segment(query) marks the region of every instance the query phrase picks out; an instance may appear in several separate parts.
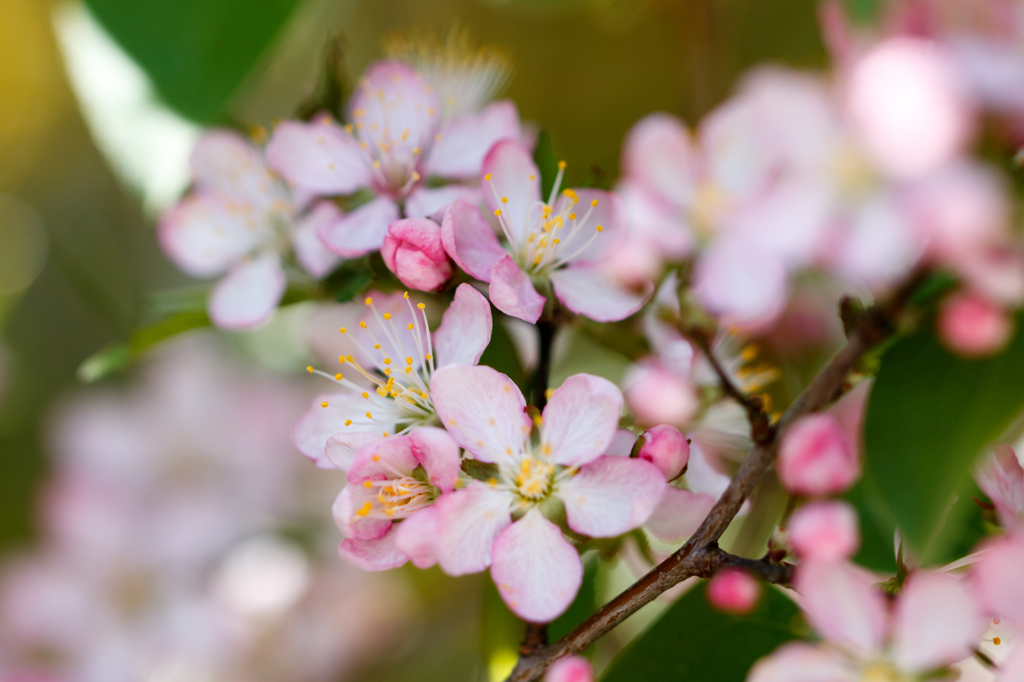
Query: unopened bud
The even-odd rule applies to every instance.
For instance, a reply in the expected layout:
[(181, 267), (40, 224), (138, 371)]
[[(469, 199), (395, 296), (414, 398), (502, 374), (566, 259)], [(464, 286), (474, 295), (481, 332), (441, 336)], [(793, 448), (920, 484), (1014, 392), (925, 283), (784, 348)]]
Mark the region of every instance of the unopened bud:
[(712, 606), (721, 611), (741, 615), (748, 614), (754, 610), (761, 595), (762, 588), (759, 582), (745, 571), (729, 567), (713, 576), (707, 586), (707, 597)]
[(686, 437), (678, 430), (671, 426), (662, 424), (651, 428), (644, 435), (644, 445), (639, 449), (638, 457), (647, 460), (656, 466), (668, 480), (672, 480), (679, 476), (688, 463), (690, 449)]
[(1013, 330), (1012, 318), (1004, 309), (987, 299), (972, 293), (960, 293), (950, 297), (943, 303), (939, 313), (937, 324), (940, 338), (949, 349), (963, 356), (974, 357), (989, 355), (998, 351), (1009, 341)]
[(544, 682), (593, 682), (594, 676), (592, 668), (588, 660), (579, 656), (568, 656), (557, 661), (550, 666), (544, 678)]
[(856, 512), (850, 504), (840, 501), (813, 502), (800, 508), (792, 516), (788, 524), (789, 540), (797, 554), (803, 559), (830, 561), (847, 559), (858, 549), (860, 538)]

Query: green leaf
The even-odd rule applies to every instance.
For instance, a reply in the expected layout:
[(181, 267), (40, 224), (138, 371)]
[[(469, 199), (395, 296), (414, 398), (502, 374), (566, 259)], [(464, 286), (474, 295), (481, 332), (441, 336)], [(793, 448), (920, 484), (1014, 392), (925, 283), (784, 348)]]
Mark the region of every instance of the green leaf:
[(705, 682), (744, 682), (751, 666), (761, 657), (770, 653), (783, 643), (796, 639), (796, 628), (799, 622), (798, 609), (795, 604), (776, 589), (767, 586), (755, 611), (747, 616), (728, 615), (713, 609), (706, 599), (706, 583), (702, 583), (687, 593), (668, 609), (615, 660), (602, 678), (602, 682), (634, 682), (638, 680), (691, 680)]
[(546, 201), (553, 187), (558, 171), (559, 158), (555, 150), (550, 133), (546, 130), (541, 130), (538, 136), (533, 158), (540, 172), (542, 197)]
[(878, 0), (845, 0), (844, 3), (853, 21), (858, 24), (870, 24), (876, 21), (880, 13), (882, 3)]
[[(955, 546), (963, 546), (965, 533), (971, 526), (978, 527), (977, 512), (971, 498), (975, 493), (970, 475), (972, 465), (985, 448), (998, 439), (1024, 409), (1024, 334), (1016, 333), (1008, 348), (996, 356), (973, 361), (951, 354), (940, 344), (929, 323), (913, 334), (896, 342), (885, 354), (869, 399), (865, 427), (866, 471), (854, 495), (862, 511), (876, 526), (877, 534), (886, 539), (891, 557), (893, 529), (898, 527), (917, 557), (926, 564), (940, 561)], [(1016, 319), (1018, 331), (1024, 324), (1023, 314)]]
[(299, 0), (136, 0), (86, 0), (89, 9), (113, 37), (149, 75), (165, 101), (186, 116), (201, 122), (213, 122), (219, 119), (232, 96), (236, 93), (297, 5)]
[(80, 366), (77, 373), (79, 380), (85, 383), (93, 383), (111, 374), (122, 370), (141, 357), (154, 346), (166, 340), (185, 332), (210, 326), (210, 321), (205, 311), (186, 311), (169, 316), (149, 325), (141, 327), (134, 332), (129, 341), (113, 344), (105, 347), (84, 361)]

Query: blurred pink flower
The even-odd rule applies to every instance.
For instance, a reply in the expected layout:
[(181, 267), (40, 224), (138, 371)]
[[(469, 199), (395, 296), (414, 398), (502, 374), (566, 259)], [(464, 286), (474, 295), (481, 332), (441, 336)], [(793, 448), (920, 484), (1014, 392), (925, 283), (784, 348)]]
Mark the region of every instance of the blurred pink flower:
[(780, 446), (777, 467), (780, 480), (787, 489), (795, 493), (812, 496), (836, 494), (847, 489), (860, 476), (860, 464), (856, 449), (848, 436), (834, 416), (827, 414), (815, 414), (803, 417), (796, 421), (784, 435)]
[(1013, 448), (1003, 442), (995, 445), (976, 467), (974, 476), (980, 488), (992, 501), (999, 515), (1000, 522), (1009, 529), (1018, 530), (1024, 529), (1024, 472)]
[(660, 470), (668, 481), (677, 478), (686, 467), (689, 459), (690, 447), (686, 437), (675, 428), (669, 425), (661, 424), (648, 429), (643, 435), (644, 445), (639, 449), (638, 457), (652, 463)]
[(654, 287), (646, 280), (638, 293), (620, 286), (600, 266), (624, 240), (627, 225), (620, 199), (614, 194), (594, 189), (564, 190), (559, 194), (563, 172), (561, 168), (546, 202), (540, 195), (540, 173), (527, 151), (516, 141), (501, 141), (492, 148), (483, 162), (482, 191), (506, 241), (504, 246), (479, 208), (458, 200), (450, 206), (441, 228), (445, 248), (459, 267), (475, 278), (490, 284), (490, 300), (500, 311), (534, 324), (542, 313), (546, 299), (536, 288), (550, 289), (569, 310), (601, 322), (620, 320), (641, 309)]
[(1024, 583), (1020, 578), (1020, 568), (1024, 563), (1024, 536), (1015, 530), (1010, 535), (992, 540), (983, 545), (981, 557), (972, 567), (970, 578), (980, 606), (988, 616), (1002, 618), (1020, 627), (1024, 626)]
[(724, 612), (743, 615), (748, 614), (754, 610), (760, 598), (762, 590), (760, 582), (744, 570), (732, 568), (727, 568), (714, 575), (709, 581), (707, 587), (707, 599), (717, 609)]
[(594, 675), (592, 667), (588, 660), (580, 656), (568, 656), (554, 662), (548, 669), (544, 678), (544, 682), (594, 682)]
[(315, 278), (321, 278), (333, 269), (338, 258), (324, 249), (316, 237), (317, 229), (341, 216), (332, 203), (317, 203), (304, 212), (302, 203), (294, 198), (289, 188), (275, 177), (267, 166), (261, 150), (237, 133), (225, 130), (206, 132), (199, 140), (190, 159), (194, 190), (162, 216), (158, 230), (160, 242), (169, 258), (189, 275), (207, 277), (228, 273), (214, 288), (209, 301), (210, 316), (216, 325), (225, 328), (243, 328), (260, 324), (270, 317), (284, 293), (287, 280), (280, 260), (291, 251), (306, 271)]
[(487, 483), (472, 481), (467, 488), (440, 497), (435, 507), (437, 516), (436, 557), (442, 569), (455, 576), (491, 568), (492, 577), (509, 609), (526, 620), (546, 623), (561, 614), (573, 600), (582, 581), (582, 564), (576, 549), (564, 538), (562, 529), (546, 517), (561, 500), (569, 528), (582, 535), (612, 538), (642, 525), (652, 513), (665, 487), (664, 476), (647, 461), (618, 456), (602, 456), (614, 438), (623, 400), (618, 389), (607, 380), (584, 374), (570, 376), (551, 396), (543, 413), (536, 445), (530, 440), (531, 424), (523, 395), (509, 378), (487, 367), (449, 367), (437, 372), (431, 386), (439, 416), (453, 438), (474, 458), (499, 465), (497, 478)]
[(792, 516), (787, 524), (788, 537), (796, 553), (804, 560), (821, 561), (839, 561), (849, 559), (856, 551), (860, 543), (860, 534), (856, 512), (852, 506), (843, 501), (820, 501), (801, 506)]
[(940, 338), (950, 350), (967, 357), (980, 357), (994, 354), (1003, 348), (1009, 341), (1013, 333), (1014, 327), (1012, 315), (1000, 306), (981, 296), (968, 292), (961, 292), (952, 295), (944, 300), (940, 308), (937, 320), (937, 329)]
[(402, 283), (411, 288), (423, 291), (434, 291), (442, 287), (452, 276), (451, 263), (442, 244), (440, 226), (431, 219), (405, 219), (391, 223), (385, 236), (381, 248), (381, 254), (386, 265), (398, 278)]

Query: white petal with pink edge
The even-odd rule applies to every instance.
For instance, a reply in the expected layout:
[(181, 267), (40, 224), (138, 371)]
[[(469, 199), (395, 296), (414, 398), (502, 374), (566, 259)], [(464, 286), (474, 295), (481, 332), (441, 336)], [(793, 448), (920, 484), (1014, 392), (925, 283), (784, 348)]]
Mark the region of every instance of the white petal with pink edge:
[(411, 67), (400, 61), (387, 60), (377, 62), (368, 68), (350, 102), (351, 115), (362, 139), (371, 150), (385, 150), (377, 157), (383, 167), (397, 162), (414, 165), (416, 154), (411, 153), (415, 147), (426, 151), (433, 143), (439, 122), (438, 105), (430, 85)]
[(234, 329), (249, 328), (267, 321), (275, 310), (286, 288), (286, 279), (277, 254), (267, 254), (249, 262), (244, 262), (236, 267), (216, 285), (209, 300), (209, 314), (215, 325), (221, 328)]
[[(353, 431), (351, 427), (344, 427), (344, 417), (336, 410), (329, 409), (354, 402), (353, 394), (320, 394), (291, 429), (291, 439), (296, 448), (305, 456), (313, 461), (319, 468), (330, 469), (338, 468), (345, 469), (354, 454), (354, 449), (342, 460), (330, 457), (325, 452), (327, 442), (333, 435), (342, 431)], [(326, 402), (327, 409), (321, 405)]]
[(465, 489), (440, 496), (433, 507), (437, 510), (437, 534), (436, 555), (441, 568), (450, 575), (462, 575), (482, 571), (491, 564), (495, 539), (511, 522), (510, 508), (513, 498), (512, 493), (494, 489), (485, 484), (474, 481)]
[(431, 567), (437, 563), (437, 555), (436, 551), (438, 527), (438, 516), (436, 507), (431, 506), (418, 511), (398, 524), (396, 530), (396, 547), (418, 568), (423, 569)]
[(212, 190), (236, 200), (259, 202), (271, 181), (259, 149), (239, 133), (225, 129), (214, 129), (203, 134), (197, 141), (190, 158), (190, 166), (192, 177), (197, 187)]
[(506, 376), (486, 366), (476, 367), (453, 365), (437, 371), (431, 380), (430, 393), (438, 415), (450, 435), (477, 459), (487, 462), (511, 461), (513, 456), (520, 452), (531, 427), (530, 421), (524, 412), (527, 403), (515, 383)]
[(493, 230), (484, 218), (477, 207), (462, 200), (456, 200), (451, 205), (442, 222), (442, 242), (447, 253), (465, 272), (484, 282), (490, 282), (492, 269), (506, 254)]
[(482, 171), (483, 176), (482, 191), (491, 211), (501, 210), (505, 223), (510, 229), (512, 237), (518, 242), (524, 240), (528, 214), (542, 199), (540, 193), (540, 174), (528, 151), (516, 141), (505, 140), (494, 145), (484, 159)]
[(370, 168), (371, 161), (353, 137), (328, 118), (321, 118), (309, 123), (286, 121), (276, 127), (267, 148), (268, 163), (293, 185), (304, 190), (318, 194), (339, 195), (351, 194), (361, 188), (369, 186), (371, 181)]
[(162, 215), (156, 234), (165, 253), (177, 266), (192, 276), (205, 277), (220, 274), (233, 265), (266, 237), (259, 229), (250, 229), (249, 216), (242, 212), (230, 209), (224, 198), (209, 192), (200, 192), (191, 194)]
[(530, 622), (543, 623), (552, 621), (564, 612), (573, 601), (581, 585), (583, 570), (582, 562), (575, 548), (565, 540), (561, 530), (534, 508), (500, 534), (494, 544), (494, 559), (491, 568), (491, 576), (504, 601), (515, 614)]
[(452, 490), (459, 476), (461, 461), (459, 446), (445, 430), (436, 427), (424, 426), (414, 429), (408, 436), (413, 453), (418, 463), (423, 466), (429, 482), (444, 493)]
[(645, 282), (642, 291), (635, 292), (622, 287), (609, 273), (596, 267), (576, 266), (551, 272), (551, 279), (556, 297), (572, 311), (599, 322), (610, 322), (624, 319), (641, 309), (653, 292), (655, 286), (649, 281)]
[(434, 144), (425, 166), (428, 174), (449, 178), (470, 179), (478, 177), (485, 157), (494, 144), (502, 140), (516, 140), (520, 134), (520, 123), (517, 110), (513, 102), (506, 100), (490, 105), (478, 113), (465, 115), (454, 119), (439, 131), (440, 139)]
[(496, 308), (509, 315), (533, 324), (538, 320), (543, 310), (546, 298), (537, 292), (530, 279), (507, 254), (496, 262), (491, 271), (489, 293), (490, 299)]
[(604, 378), (586, 374), (577, 374), (570, 377), (557, 389), (553, 392), (543, 412), (542, 442), (546, 446), (550, 445), (550, 461), (567, 466), (579, 466), (595, 459), (606, 451), (616, 432), (623, 405), (622, 394), (616, 386)]
[(759, 660), (751, 670), (746, 682), (858, 682), (862, 679), (859, 674), (841, 653), (803, 642), (795, 642), (784, 645), (768, 656)]
[(451, 204), (457, 200), (462, 200), (474, 205), (479, 204), (479, 189), (462, 185), (455, 184), (441, 187), (431, 188), (421, 186), (414, 188), (405, 201), (405, 215), (409, 218), (430, 218), (440, 223)]
[(488, 300), (470, 285), (463, 282), (456, 290), (453, 302), (444, 314), (440, 325), (433, 333), (433, 343), (439, 368), (451, 365), (476, 365), (490, 341), (492, 330), (492, 316)]
[(366, 540), (377, 539), (385, 535), (392, 525), (392, 520), (357, 515), (350, 485), (346, 485), (338, 495), (332, 507), (332, 516), (337, 527), (346, 538)]
[(362, 483), (364, 479), (384, 478), (391, 479), (410, 475), (420, 463), (415, 454), (411, 438), (407, 436), (397, 436), (388, 438), (377, 438), (364, 444), (357, 453), (346, 473), (349, 483)]
[(623, 201), (613, 193), (595, 189), (572, 190), (573, 196), (562, 195), (555, 201), (554, 215), (565, 215), (569, 221), (559, 228), (560, 245), (558, 250), (559, 258), (571, 263), (590, 263), (608, 258), (621, 247), (627, 236), (628, 219)]
[(765, 253), (735, 239), (719, 241), (706, 252), (696, 268), (693, 289), (698, 301), (725, 324), (748, 328), (754, 328), (768, 324), (782, 312), (788, 293), (788, 273), (781, 259), (773, 254)]
[(389, 225), (399, 218), (398, 207), (390, 197), (380, 196), (350, 213), (344, 215), (338, 220), (320, 225), (317, 232), (318, 236), (329, 250), (345, 258), (355, 258), (380, 249)]
[(676, 208), (689, 205), (692, 200), (696, 176), (696, 159), (690, 134), (683, 122), (673, 116), (662, 113), (656, 113), (647, 116), (636, 123), (629, 132), (625, 142), (623, 163), (628, 177)]
[(569, 527), (579, 533), (592, 537), (614, 537), (639, 527), (649, 519), (666, 488), (665, 478), (656, 467), (645, 460), (604, 456), (584, 465), (574, 477), (559, 485), (558, 492), (564, 503)]
[(318, 203), (296, 223), (291, 237), (296, 259), (305, 270), (316, 279), (321, 279), (332, 271), (339, 261), (339, 257), (327, 249), (318, 236), (318, 231), (321, 225), (327, 225), (341, 219), (341, 214), (335, 203), (327, 201), (323, 201)]
[(339, 545), (339, 555), (350, 564), (363, 570), (370, 571), (388, 570), (402, 565), (407, 562), (407, 557), (396, 546), (397, 529), (393, 528), (383, 536), (374, 540), (346, 539)]
[(952, 575), (917, 570), (911, 575), (898, 599), (894, 616), (893, 633), (893, 652), (897, 663), (903, 670), (921, 673), (968, 658), (978, 643), (988, 624), (979, 612), (968, 587)]
[[(346, 430), (332, 434), (327, 440), (324, 450), (326, 460), (335, 468), (342, 470), (346, 470), (351, 466), (357, 452), (366, 445), (378, 439), (382, 434), (348, 430), (353, 427), (342, 427)], [(355, 396), (349, 395), (350, 400)]]
[(850, 564), (831, 562), (803, 561), (796, 572), (795, 585), (798, 591), (804, 598), (803, 608), (815, 629), (826, 638), (842, 646), (861, 658), (873, 658), (880, 653), (887, 634), (887, 610), (884, 598), (873, 586), (872, 576)]
[(651, 516), (647, 521), (647, 528), (655, 535), (665, 540), (680, 540), (693, 535), (718, 499), (713, 495), (666, 486), (663, 494)]

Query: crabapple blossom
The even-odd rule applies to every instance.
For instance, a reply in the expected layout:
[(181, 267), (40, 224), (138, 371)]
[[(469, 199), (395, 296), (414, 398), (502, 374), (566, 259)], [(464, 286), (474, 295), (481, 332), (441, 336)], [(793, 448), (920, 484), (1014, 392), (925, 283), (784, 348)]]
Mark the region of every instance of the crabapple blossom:
[[(348, 484), (340, 493), (334, 505), (333, 514), (337, 524), (346, 538), (339, 547), (340, 555), (354, 565), (367, 570), (384, 570), (404, 564), (408, 558), (401, 548), (403, 543), (416, 542), (418, 529), (414, 521), (407, 526), (401, 522), (427, 510), (439, 496), (452, 490), (459, 476), (461, 462), (459, 447), (442, 428), (423, 426), (412, 430), (408, 435), (380, 439), (365, 445), (357, 452), (347, 471)], [(402, 540), (403, 530), (412, 527), (412, 536)]]
[(975, 472), (975, 479), (982, 491), (990, 498), (998, 513), (1000, 521), (1007, 529), (1020, 530), (1024, 524), (1024, 471), (1013, 448), (1003, 442), (995, 445), (977, 466)]
[(794, 512), (787, 525), (789, 540), (795, 551), (802, 559), (818, 561), (835, 561), (849, 559), (860, 545), (860, 536), (856, 511), (848, 503), (840, 501), (816, 501), (803, 506)]
[(433, 291), (442, 287), (451, 277), (453, 272), (450, 261), (442, 244), (440, 226), (431, 219), (405, 219), (391, 223), (385, 236), (381, 248), (381, 254), (387, 266), (398, 278), (402, 283), (411, 288), (423, 291)]
[(726, 568), (713, 576), (709, 581), (707, 587), (707, 599), (717, 609), (724, 612), (742, 615), (750, 614), (756, 606), (761, 595), (762, 588), (760, 582), (742, 569)]
[(986, 627), (968, 587), (954, 576), (920, 570), (911, 574), (891, 611), (882, 595), (872, 584), (873, 578), (860, 569), (846, 563), (809, 561), (801, 564), (797, 569), (795, 585), (802, 597), (801, 606), (809, 621), (824, 641), (819, 644), (800, 642), (785, 645), (757, 663), (748, 676), (748, 682), (779, 682), (797, 680), (809, 682), (856, 682), (862, 680), (912, 680), (970, 656)]
[(648, 461), (657, 466), (667, 480), (671, 480), (679, 476), (686, 467), (689, 457), (690, 447), (686, 438), (674, 427), (662, 424), (647, 430), (643, 437), (645, 442), (638, 452), (638, 457)]
[(1024, 626), (1024, 587), (1020, 579), (1020, 568), (1024, 559), (1024, 537), (1018, 532), (1014, 532), (1007, 536), (990, 541), (982, 546), (982, 553), (979, 560), (971, 567), (971, 582), (980, 605), (987, 615), (1006, 619), (1019, 627)]
[(317, 195), (348, 195), (366, 189), (376, 197), (353, 211), (321, 226), (317, 233), (328, 249), (346, 258), (356, 257), (379, 249), (390, 224), (402, 216), (418, 219), (436, 214), (456, 198), (470, 196), (473, 189), (457, 184), (433, 188), (424, 184), (429, 176), (468, 180), (478, 173), (486, 149), (499, 140), (519, 137), (518, 113), (510, 102), (494, 103), (481, 112), (454, 118), (442, 129), (437, 96), (430, 84), (407, 63), (387, 59), (369, 67), (349, 105), (351, 122), (342, 127), (325, 115), (309, 123), (289, 121), (277, 125), (267, 149), (272, 166), (297, 187)]
[(640, 526), (649, 518), (666, 486), (661, 472), (647, 461), (619, 456), (602, 456), (614, 438), (623, 400), (618, 389), (607, 380), (584, 374), (573, 375), (552, 393), (534, 431), (521, 392), (509, 378), (488, 367), (451, 366), (435, 373), (431, 388), (438, 414), (449, 433), (474, 459), (496, 465), (496, 474), (489, 482), (473, 481), (465, 488), (440, 497), (435, 506), (437, 527), (434, 548), (439, 565), (449, 574), (458, 575), (489, 569), (500, 594), (512, 611), (530, 622), (548, 622), (564, 611), (574, 599), (582, 580), (582, 563), (576, 549), (565, 539), (562, 529), (548, 517), (558, 519), (562, 508), (567, 526), (576, 533), (593, 537), (613, 537)]
[(440, 425), (429, 388), (435, 371), (450, 365), (475, 365), (490, 341), (492, 325), (490, 307), (486, 299), (468, 284), (461, 284), (437, 329), (430, 333), (423, 303), (413, 304), (408, 293), (367, 297), (364, 302), (371, 321), (359, 320), (358, 329), (340, 328), (341, 334), (352, 342), (351, 353), (339, 356), (339, 362), (354, 370), (355, 377), (309, 369), (346, 389), (345, 393), (324, 394), (316, 398), (309, 409), (292, 429), (292, 440), (298, 450), (322, 468), (347, 468), (358, 449), (381, 436), (403, 434), (419, 426)]
[(848, 435), (835, 417), (829, 414), (817, 414), (801, 417), (784, 434), (780, 447), (777, 467), (780, 480), (788, 490), (800, 494), (813, 496), (835, 494), (846, 490), (860, 476), (860, 465), (856, 450)]
[(328, 275), (338, 258), (325, 249), (316, 236), (317, 230), (341, 216), (334, 204), (327, 202), (316, 203), (306, 211), (287, 185), (279, 180), (268, 167), (262, 150), (235, 132), (224, 130), (206, 132), (199, 140), (191, 156), (193, 191), (163, 215), (158, 228), (158, 237), (165, 252), (173, 262), (190, 275), (204, 278), (228, 273), (214, 288), (209, 301), (209, 316), (218, 327), (243, 328), (260, 324), (270, 317), (285, 292), (286, 278), (281, 259), (292, 253), (306, 272), (316, 279)]
[(443, 244), (454, 261), (468, 274), (490, 285), (490, 300), (500, 311), (534, 324), (541, 315), (547, 298), (536, 289), (550, 290), (571, 311), (602, 322), (621, 320), (639, 310), (654, 289), (648, 280), (639, 294), (616, 285), (599, 266), (625, 238), (626, 222), (619, 199), (614, 194), (594, 189), (560, 190), (565, 166), (562, 162), (548, 199), (541, 198), (540, 173), (527, 151), (518, 142), (507, 140), (497, 143), (487, 154), (482, 167), (482, 191), (505, 240), (504, 245), (479, 209), (463, 201), (453, 201), (442, 223)]
[(580, 656), (567, 656), (553, 663), (545, 674), (544, 682), (593, 682), (594, 676), (592, 666), (588, 660)]
[(1013, 321), (1009, 314), (1000, 306), (981, 296), (968, 292), (962, 292), (948, 297), (942, 304), (937, 320), (937, 325), (940, 338), (953, 351), (963, 356), (974, 357), (990, 355), (999, 351), (1011, 338), (1013, 331)]

